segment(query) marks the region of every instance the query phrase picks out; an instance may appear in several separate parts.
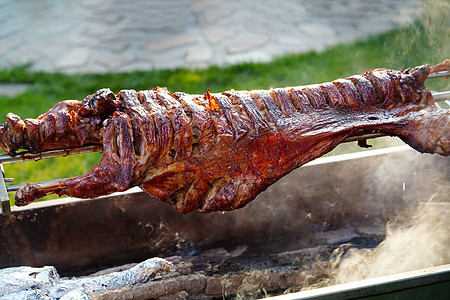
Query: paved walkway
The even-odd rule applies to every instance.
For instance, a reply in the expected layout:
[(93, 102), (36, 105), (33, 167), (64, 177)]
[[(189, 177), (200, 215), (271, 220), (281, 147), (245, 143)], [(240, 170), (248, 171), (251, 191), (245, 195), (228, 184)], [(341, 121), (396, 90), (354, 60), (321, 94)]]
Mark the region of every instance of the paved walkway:
[(274, 57), (289, 53), (298, 53), (314, 49), (321, 50), (330, 45), (356, 40), (410, 23), (420, 15), (420, 10), (415, 0), (260, 0), (168, 0), (164, 1), (126, 0), (121, 1), (105, 0), (19, 0), (0, 0), (0, 68), (30, 62), (33, 70), (72, 72), (100, 72), (142, 70), (156, 68), (166, 68), (232, 64), (244, 61), (268, 61)]

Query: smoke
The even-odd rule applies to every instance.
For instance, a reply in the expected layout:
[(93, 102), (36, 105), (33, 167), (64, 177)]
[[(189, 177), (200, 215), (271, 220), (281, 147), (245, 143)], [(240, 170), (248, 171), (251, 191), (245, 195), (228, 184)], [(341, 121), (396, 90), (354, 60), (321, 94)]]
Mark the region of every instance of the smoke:
[(430, 202), (419, 205), (417, 210), (408, 223), (403, 225), (387, 224), (387, 234), (385, 240), (374, 249), (348, 250), (344, 244), (334, 252), (336, 258), (332, 272), (333, 283), (338, 284), (415, 270), (450, 263), (450, 234), (448, 230), (450, 226), (450, 202)]
[[(426, 155), (415, 154), (417, 155), (404, 155), (400, 158), (403, 162), (401, 166), (397, 165), (397, 161), (389, 160), (385, 161), (389, 166), (381, 164), (373, 171), (373, 176), (367, 179), (364, 184), (368, 189), (372, 189), (371, 194), (381, 197), (389, 185), (395, 185), (400, 186), (403, 174), (410, 174), (407, 183), (401, 186), (402, 193), (397, 193), (398, 199), (388, 196), (383, 202), (383, 208), (394, 204), (386, 214), (386, 237), (378, 246), (372, 249), (356, 249), (352, 244), (343, 244), (334, 251), (329, 266), (329, 279), (319, 285), (338, 284), (383, 276), (431, 267), (450, 263), (450, 203), (449, 199), (450, 191), (448, 164), (448, 158), (427, 161)], [(374, 198), (366, 202), (365, 205), (378, 200)], [(397, 182), (395, 178), (400, 178)]]
[[(450, 263), (450, 204), (448, 196), (450, 192), (450, 186), (446, 172), (437, 171), (427, 176), (428, 185), (426, 189), (410, 186), (402, 187), (413, 190), (403, 197), (404, 203), (397, 214), (386, 225), (386, 238), (375, 249), (355, 249), (348, 245), (341, 245), (333, 254), (334, 259), (331, 265), (329, 284), (338, 284), (398, 273)], [(434, 49), (428, 55), (431, 63), (436, 63), (448, 57), (448, 50), (450, 46), (450, 19), (448, 15), (450, 11), (450, 1), (423, 0), (419, 2), (422, 9), (422, 24), (428, 38), (426, 42)], [(379, 174), (375, 173), (372, 182), (382, 182), (383, 178), (396, 178), (385, 174)], [(448, 165), (435, 165), (436, 171)], [(381, 194), (384, 185), (378, 185)], [(411, 168), (410, 173), (414, 175), (415, 170)], [(395, 166), (390, 169), (395, 172)], [(415, 163), (410, 164), (417, 167)]]
[(437, 63), (447, 58), (448, 58), (448, 50), (450, 47), (450, 38), (448, 38), (450, 34), (450, 18), (448, 18), (450, 11), (450, 1), (446, 0), (421, 0), (419, 3), (422, 9), (422, 14), (421, 18), (427, 40), (422, 42), (426, 42), (431, 50), (426, 53), (430, 60), (428, 63), (432, 64)]
[[(396, 66), (399, 68), (404, 68), (426, 63), (433, 65), (441, 62), (448, 57), (450, 46), (450, 18), (448, 18), (450, 11), (450, 1), (446, 0), (416, 0), (417, 6), (410, 7), (406, 6), (402, 12), (397, 16), (397, 22), (400, 26), (407, 25), (405, 30), (403, 30), (397, 34), (389, 37), (385, 42), (384, 48), (392, 52), (384, 57), (384, 63), (388, 66)], [(431, 84), (434, 88), (438, 87), (448, 89), (450, 86), (449, 82), (442, 81), (438, 84), (435, 83)], [(418, 11), (414, 9), (419, 5), (419, 18), (413, 18)], [(408, 26), (411, 20), (416, 21)]]
[[(450, 2), (447, 0), (420, 0), (419, 3), (421, 7), (422, 11), (422, 18), (426, 32), (430, 35), (434, 35), (445, 31), (448, 33), (449, 30), (450, 20), (448, 20), (448, 14), (450, 11)], [(437, 40), (433, 41), (438, 45), (444, 41), (448, 46), (448, 41), (445, 37), (441, 37), (440, 41)], [(448, 54), (445, 48), (440, 51), (441, 54)]]

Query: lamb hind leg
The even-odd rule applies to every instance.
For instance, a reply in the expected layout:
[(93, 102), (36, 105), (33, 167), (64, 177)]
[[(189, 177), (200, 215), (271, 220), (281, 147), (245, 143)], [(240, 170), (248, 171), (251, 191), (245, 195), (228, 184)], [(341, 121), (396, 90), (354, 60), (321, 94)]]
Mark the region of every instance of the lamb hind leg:
[(105, 129), (103, 143), (103, 156), (101, 161), (89, 171), (81, 176), (55, 182), (42, 184), (34, 183), (29, 183), (17, 191), (15, 198), (16, 206), (24, 206), (44, 196), (51, 194), (66, 195), (79, 198), (94, 198), (103, 195), (110, 194), (114, 192), (127, 190), (135, 184), (133, 168), (135, 157), (133, 153), (133, 136), (129, 124), (129, 120), (127, 114), (117, 114), (109, 123)]
[[(111, 178), (110, 174), (117, 174), (118, 168), (110, 165), (110, 164), (101, 162), (88, 172), (81, 176), (72, 178), (66, 180), (41, 184), (37, 183), (27, 183), (15, 193), (15, 204), (18, 206), (25, 206), (38, 199), (51, 194), (66, 195), (79, 198), (91, 198), (110, 193), (120, 190), (120, 186), (116, 185), (114, 178)], [(112, 172), (109, 174), (106, 172)]]

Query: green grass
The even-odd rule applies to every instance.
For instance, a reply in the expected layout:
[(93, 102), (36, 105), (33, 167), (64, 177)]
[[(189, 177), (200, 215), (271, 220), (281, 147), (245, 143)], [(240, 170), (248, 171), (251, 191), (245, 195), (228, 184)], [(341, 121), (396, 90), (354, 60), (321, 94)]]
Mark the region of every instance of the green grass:
[[(425, 63), (434, 64), (450, 57), (450, 20), (445, 12), (448, 7), (441, 3), (430, 1), (422, 19), (407, 27), (399, 29), (350, 44), (332, 47), (320, 53), (314, 52), (280, 57), (268, 63), (245, 63), (224, 67), (213, 66), (205, 69), (195, 69), (155, 70), (124, 73), (92, 74), (78, 74), (68, 75), (55, 73), (31, 72), (27, 66), (20, 66), (9, 69), (0, 69), (0, 82), (19, 83), (29, 83), (30, 87), (26, 92), (15, 97), (0, 96), (0, 122), (4, 122), (6, 113), (13, 112), (23, 118), (36, 117), (47, 110), (59, 101), (67, 99), (81, 99), (101, 88), (108, 87), (117, 92), (123, 89), (150, 89), (156, 86), (166, 87), (171, 91), (183, 91), (189, 93), (203, 93), (209, 88), (211, 92), (218, 92), (230, 89), (240, 90), (263, 89), (323, 82), (361, 73), (374, 68), (383, 67), (403, 69)], [(19, 163), (4, 166), (7, 177), (14, 177), (17, 183), (29, 182), (80, 175), (92, 167), (100, 158), (100, 154), (81, 155), (35, 162)], [(433, 90), (450, 90), (449, 80), (436, 79), (428, 82), (427, 86)], [(346, 147), (355, 148), (354, 144)]]

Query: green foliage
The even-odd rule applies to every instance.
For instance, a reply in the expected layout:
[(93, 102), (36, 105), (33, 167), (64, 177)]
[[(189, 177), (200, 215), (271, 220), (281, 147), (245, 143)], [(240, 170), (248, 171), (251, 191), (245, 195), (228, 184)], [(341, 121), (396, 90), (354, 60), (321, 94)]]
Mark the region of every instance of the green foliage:
[[(69, 75), (57, 73), (31, 72), (28, 66), (22, 66), (0, 70), (0, 82), (11, 82), (29, 83), (30, 87), (26, 92), (15, 97), (0, 96), (0, 122), (4, 122), (6, 113), (13, 112), (24, 118), (35, 117), (46, 111), (59, 101), (67, 99), (81, 99), (101, 88), (108, 87), (116, 93), (122, 89), (150, 89), (156, 86), (166, 87), (171, 91), (180, 91), (201, 94), (209, 88), (211, 92), (218, 92), (230, 89), (240, 90), (263, 89), (323, 82), (361, 73), (374, 68), (383, 67), (398, 69), (419, 65), (424, 63), (435, 64), (449, 57), (450, 41), (450, 19), (442, 13), (434, 13), (441, 8), (429, 4), (425, 9), (423, 18), (412, 25), (350, 44), (334, 46), (320, 53), (314, 52), (280, 57), (268, 63), (245, 63), (223, 67), (213, 66), (203, 69), (185, 69), (140, 71), (125, 73), (87, 74), (77, 74)], [(19, 163), (4, 166), (8, 177), (14, 177), (17, 183), (38, 181), (80, 175), (92, 167), (101, 158), (98, 153), (35, 162)], [(428, 82), (427, 86), (435, 90), (450, 90), (449, 80), (436, 79)]]

